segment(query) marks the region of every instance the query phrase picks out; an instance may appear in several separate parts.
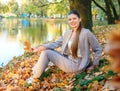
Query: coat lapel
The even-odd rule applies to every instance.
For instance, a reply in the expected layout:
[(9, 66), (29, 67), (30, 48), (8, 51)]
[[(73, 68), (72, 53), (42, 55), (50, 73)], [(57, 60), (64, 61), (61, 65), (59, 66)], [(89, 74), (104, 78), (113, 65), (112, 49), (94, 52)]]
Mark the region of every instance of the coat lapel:
[(62, 53), (63, 54), (66, 49), (68, 42), (72, 34), (72, 31), (70, 31), (67, 37), (67, 35), (65, 36), (66, 40), (65, 38), (65, 44), (63, 44), (63, 48)]

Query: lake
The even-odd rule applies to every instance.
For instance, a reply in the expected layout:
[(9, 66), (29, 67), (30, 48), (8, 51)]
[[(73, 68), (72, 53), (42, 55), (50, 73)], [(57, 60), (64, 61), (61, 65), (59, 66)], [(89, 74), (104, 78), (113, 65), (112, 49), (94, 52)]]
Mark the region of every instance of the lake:
[(31, 43), (32, 47), (34, 47), (40, 44), (45, 43), (46, 43), (55, 39), (63, 34), (69, 27), (67, 23), (67, 21), (63, 20), (47, 19), (4, 19), (0, 20), (0, 67), (5, 66), (15, 55), (16, 57), (21, 55), (24, 54), (24, 48), (25, 48), (24, 44), (27, 40), (28, 41)]

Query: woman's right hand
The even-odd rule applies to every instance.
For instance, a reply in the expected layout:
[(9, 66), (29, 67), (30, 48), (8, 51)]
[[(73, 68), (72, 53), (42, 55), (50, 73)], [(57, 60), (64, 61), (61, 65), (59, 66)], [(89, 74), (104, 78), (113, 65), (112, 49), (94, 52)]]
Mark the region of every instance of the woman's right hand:
[(45, 50), (47, 49), (43, 46), (39, 46), (39, 47), (32, 48), (31, 47), (30, 52), (40, 52), (44, 50)]

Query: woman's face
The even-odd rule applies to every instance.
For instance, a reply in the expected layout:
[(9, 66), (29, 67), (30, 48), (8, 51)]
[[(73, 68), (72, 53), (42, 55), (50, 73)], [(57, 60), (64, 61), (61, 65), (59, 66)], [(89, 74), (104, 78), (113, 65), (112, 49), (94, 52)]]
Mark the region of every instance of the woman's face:
[(78, 28), (81, 21), (81, 17), (80, 19), (77, 15), (73, 14), (70, 14), (68, 17), (68, 22), (71, 28), (76, 29)]

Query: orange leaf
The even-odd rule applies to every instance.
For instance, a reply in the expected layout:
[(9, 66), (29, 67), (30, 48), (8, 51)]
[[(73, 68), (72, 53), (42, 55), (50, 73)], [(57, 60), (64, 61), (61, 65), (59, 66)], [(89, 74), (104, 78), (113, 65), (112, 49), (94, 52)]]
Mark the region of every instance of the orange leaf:
[(24, 49), (25, 51), (29, 51), (31, 47), (31, 43), (29, 41), (25, 41), (24, 44), (25, 48)]

